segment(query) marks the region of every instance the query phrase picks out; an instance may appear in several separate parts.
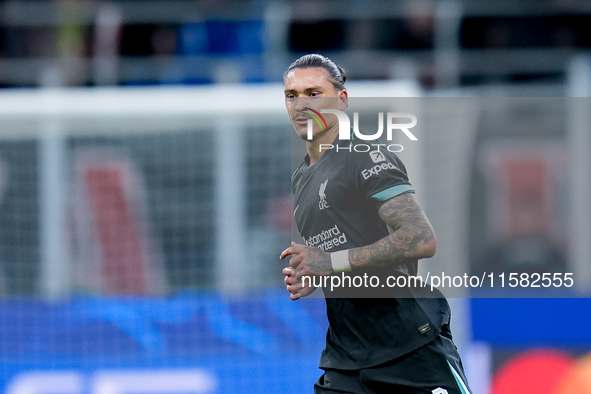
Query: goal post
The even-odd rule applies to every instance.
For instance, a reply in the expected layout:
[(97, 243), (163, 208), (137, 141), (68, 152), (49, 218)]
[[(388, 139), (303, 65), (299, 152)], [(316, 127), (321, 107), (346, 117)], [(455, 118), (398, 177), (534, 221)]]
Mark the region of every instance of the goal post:
[[(36, 163), (7, 163), (26, 167), (20, 172), (31, 175), (28, 179), (12, 177), (9, 182), (35, 182), (36, 203), (21, 207), (37, 225), (37, 235), (29, 234), (22, 245), (9, 251), (10, 260), (24, 259), (18, 251), (29, 246), (38, 251), (38, 264), (28, 260), (27, 272), (39, 271), (26, 279), (28, 285), (13, 284), (10, 292), (39, 294), (49, 299), (63, 298), (75, 291), (118, 292), (105, 284), (111, 280), (120, 281), (119, 291), (155, 293), (177, 291), (187, 285), (209, 287), (231, 293), (242, 292), (253, 286), (260, 287), (271, 270), (267, 263), (275, 246), (265, 245), (266, 239), (282, 244), (290, 240), (273, 223), (272, 205), (282, 193), (289, 194), (288, 183), (281, 183), (282, 191), (275, 190), (271, 183), (289, 180), (292, 131), (286, 114), (282, 84), (192, 86), (188, 87), (88, 88), (0, 91), (0, 145), (4, 146), (0, 156), (10, 155), (10, 148), (27, 142)], [(420, 96), (420, 89), (411, 82), (351, 82), (348, 86), (351, 95), (358, 97)], [(116, 259), (125, 261), (124, 272), (138, 270), (144, 274), (145, 285), (122, 283), (137, 280), (130, 274), (119, 275), (112, 273)], [(182, 270), (192, 271), (191, 259), (207, 261), (190, 280)], [(102, 196), (99, 192), (107, 186), (119, 190), (118, 195)], [(130, 239), (114, 239), (116, 231), (136, 234)], [(103, 223), (109, 214), (114, 215), (112, 227)], [(94, 266), (92, 281), (83, 277)], [(172, 193), (178, 201), (166, 201), (167, 192)], [(77, 172), (82, 166), (94, 175)], [(269, 202), (264, 193), (274, 194), (273, 202)], [(13, 204), (24, 204), (23, 200), (13, 197)], [(257, 181), (264, 192), (253, 190)], [(136, 251), (143, 258), (128, 257)], [(191, 207), (190, 194), (197, 196)], [(256, 180), (255, 172), (267, 180)], [(88, 155), (94, 158), (90, 167)], [(38, 209), (38, 218), (31, 209)], [(261, 161), (261, 155), (270, 157)]]

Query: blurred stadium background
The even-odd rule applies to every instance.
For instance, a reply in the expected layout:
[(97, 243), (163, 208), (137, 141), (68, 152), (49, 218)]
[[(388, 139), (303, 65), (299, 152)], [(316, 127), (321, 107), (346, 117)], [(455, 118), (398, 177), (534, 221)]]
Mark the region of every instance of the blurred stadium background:
[[(574, 272), (577, 281), (591, 288), (591, 101), (591, 3), (585, 0), (443, 1), (346, 0), (342, 1), (201, 0), (197, 1), (2, 0), (0, 4), (0, 193), (0, 387), (6, 393), (310, 393), (327, 325), (321, 298), (291, 303), (283, 289), (279, 252), (291, 241), (290, 171), (301, 158), (283, 107), (281, 76), (289, 64), (301, 54), (321, 51), (343, 65), (349, 74), (351, 96), (383, 97), (456, 98), (425, 112), (421, 148), (401, 154), (439, 236), (438, 253), (431, 266), (457, 261), (471, 273), (500, 268), (508, 272)], [(475, 393), (591, 393), (591, 303), (586, 299), (452, 299), (454, 331)], [(456, 126), (446, 131), (436, 128), (441, 119)]]

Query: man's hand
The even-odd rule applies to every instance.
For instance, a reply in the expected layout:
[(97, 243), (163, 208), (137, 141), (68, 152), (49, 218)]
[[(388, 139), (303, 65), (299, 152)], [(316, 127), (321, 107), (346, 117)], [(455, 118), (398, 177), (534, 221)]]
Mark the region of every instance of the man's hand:
[(288, 264), (295, 270), (295, 279), (299, 281), (304, 276), (325, 276), (334, 273), (330, 257), (330, 254), (318, 248), (303, 245), (292, 242), (290, 247), (286, 249), (281, 253), (280, 258), (283, 259), (289, 255), (293, 255)]
[(298, 281), (292, 276), (294, 272), (291, 267), (287, 267), (283, 269), (283, 273), (285, 276), (284, 281), (287, 285), (287, 290), (290, 294), (290, 298), (293, 300), (296, 300), (302, 297), (306, 297), (315, 291), (317, 289), (312, 285), (311, 281), (307, 281), (305, 287), (303, 286), (302, 281)]
[(301, 278), (304, 276), (321, 276), (333, 274), (332, 266), (329, 253), (325, 252), (318, 248), (310, 247), (292, 242), (290, 247), (285, 250), (281, 253), (280, 258), (283, 259), (290, 255), (294, 256), (290, 259), (289, 266), (283, 269), (283, 274), (286, 276), (284, 280), (287, 285), (287, 289), (292, 300), (296, 300), (302, 297), (306, 297), (317, 289), (312, 285), (311, 281), (306, 281), (306, 285), (304, 288)]

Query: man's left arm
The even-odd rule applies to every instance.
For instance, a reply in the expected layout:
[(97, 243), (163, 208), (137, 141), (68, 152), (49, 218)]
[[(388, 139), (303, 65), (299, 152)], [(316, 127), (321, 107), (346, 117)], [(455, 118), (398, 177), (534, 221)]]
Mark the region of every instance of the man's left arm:
[[(398, 265), (403, 264), (407, 261), (431, 257), (436, 253), (436, 239), (434, 231), (428, 219), (412, 193), (404, 193), (387, 200), (379, 209), (379, 215), (391, 231), (389, 235), (370, 245), (356, 248), (348, 249), (348, 263), (352, 270), (362, 267)], [(311, 275), (329, 275), (335, 272), (331, 254), (323, 251), (318, 248), (292, 243), (292, 246), (282, 253), (282, 259), (291, 254), (290, 267), (295, 270), (295, 277), (299, 280), (302, 276)]]
[(401, 264), (405, 261), (432, 257), (436, 251), (436, 238), (435, 233), (427, 217), (419, 205), (413, 194), (409, 193), (404, 193), (388, 200), (381, 206), (378, 212), (382, 220), (387, 224), (391, 231), (389, 235), (379, 240), (373, 244), (348, 250), (349, 261), (352, 269), (362, 267), (396, 265)]

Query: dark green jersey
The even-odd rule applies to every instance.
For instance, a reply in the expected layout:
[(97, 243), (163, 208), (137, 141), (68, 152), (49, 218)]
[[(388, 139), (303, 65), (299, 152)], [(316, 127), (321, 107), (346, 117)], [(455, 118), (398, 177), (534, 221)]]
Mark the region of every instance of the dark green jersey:
[[(388, 228), (378, 215), (379, 207), (387, 200), (403, 193), (413, 193), (414, 189), (409, 182), (404, 165), (396, 155), (388, 151), (382, 146), (377, 150), (378, 141), (363, 141), (373, 149), (368, 152), (354, 152), (349, 141), (340, 141), (324, 155), (311, 167), (308, 156), (292, 176), (292, 189), (294, 196), (294, 211), (297, 227), (306, 245), (320, 248), (328, 252), (333, 252), (371, 244), (388, 235)], [(412, 289), (367, 288), (363, 287), (358, 289), (345, 288), (333, 290), (324, 287), (329, 324), (326, 347), (322, 355), (320, 364), (321, 368), (346, 369), (359, 369), (378, 365), (412, 351), (432, 341), (449, 320), (449, 307), (445, 298), (414, 298)], [(379, 268), (375, 267), (362, 270), (357, 269), (347, 275), (377, 275), (383, 279), (389, 275), (417, 275), (417, 261), (408, 261), (403, 264), (393, 262), (392, 266)]]

